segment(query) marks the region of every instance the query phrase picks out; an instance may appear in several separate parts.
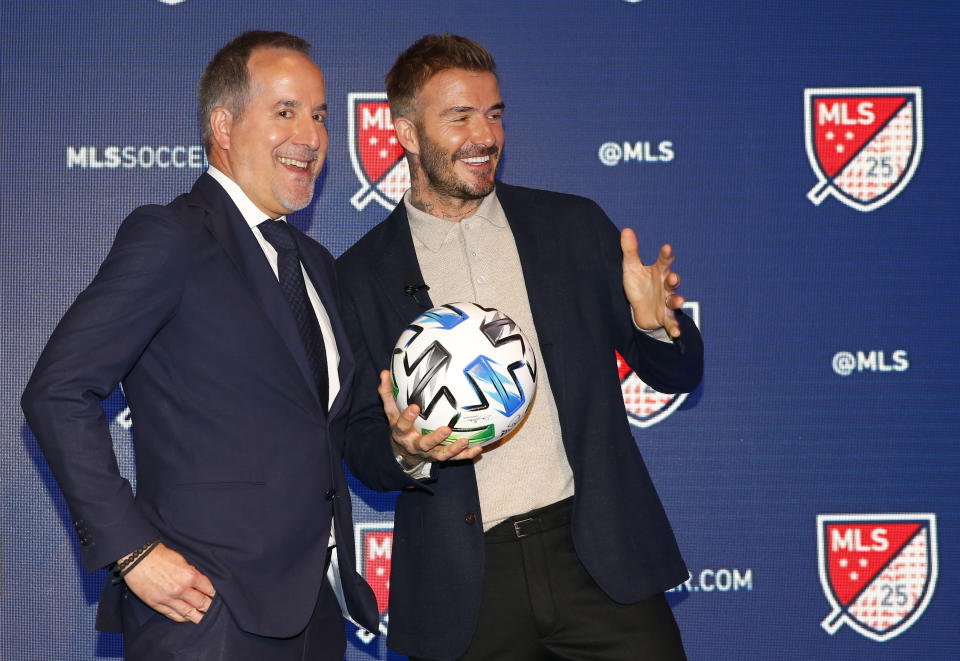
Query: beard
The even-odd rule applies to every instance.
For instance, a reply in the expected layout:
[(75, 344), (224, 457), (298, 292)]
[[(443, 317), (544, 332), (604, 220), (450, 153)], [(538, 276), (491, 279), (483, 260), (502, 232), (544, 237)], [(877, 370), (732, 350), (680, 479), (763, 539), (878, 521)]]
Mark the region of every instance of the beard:
[[(498, 146), (465, 148), (459, 150), (451, 155), (440, 146), (432, 141), (421, 131), (420, 143), (421, 151), (419, 160), (427, 185), (438, 194), (464, 200), (474, 200), (483, 198), (493, 191), (495, 184), (494, 176), (499, 162), (500, 150)], [(459, 159), (490, 155), (491, 170), (489, 176), (469, 182), (459, 177), (454, 166)]]
[(284, 208), (288, 209), (292, 212), (298, 211), (308, 206), (313, 199), (316, 181), (318, 177), (314, 175), (308, 183), (288, 189), (283, 189), (274, 182), (271, 187), (275, 198)]

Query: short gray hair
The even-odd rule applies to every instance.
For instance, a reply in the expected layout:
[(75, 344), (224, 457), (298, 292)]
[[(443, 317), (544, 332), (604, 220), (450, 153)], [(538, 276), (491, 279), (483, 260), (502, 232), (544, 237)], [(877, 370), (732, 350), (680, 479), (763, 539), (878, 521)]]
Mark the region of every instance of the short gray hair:
[(259, 48), (274, 48), (291, 50), (309, 56), (310, 44), (302, 38), (282, 32), (255, 30), (242, 33), (221, 48), (207, 65), (198, 83), (198, 101), (204, 149), (209, 153), (213, 143), (213, 138), (210, 117), (214, 107), (225, 106), (237, 119), (241, 116), (250, 98), (250, 78), (247, 65), (252, 52)]

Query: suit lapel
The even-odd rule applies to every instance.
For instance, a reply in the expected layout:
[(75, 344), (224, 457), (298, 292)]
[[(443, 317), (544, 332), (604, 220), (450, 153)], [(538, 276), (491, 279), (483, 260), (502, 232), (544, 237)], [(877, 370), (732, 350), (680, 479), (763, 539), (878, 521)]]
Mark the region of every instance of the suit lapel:
[(279, 287), (279, 283), (250, 228), (228, 195), (214, 179), (205, 173), (197, 181), (192, 192), (202, 198), (209, 212), (205, 218), (206, 225), (217, 238), (228, 255), (249, 284), (254, 297), (292, 356), (314, 398), (318, 400), (317, 389), (294, 317)]
[(407, 286), (426, 284), (416, 254), (404, 204), (401, 202), (386, 220), (388, 231), (379, 247), (379, 253), (383, 257), (375, 268), (381, 291), (385, 294), (401, 322), (404, 326), (435, 304), (426, 291), (421, 291), (418, 295), (422, 305), (405, 291)]
[(531, 195), (524, 190), (497, 182), (497, 194), (513, 234), (520, 261), (532, 316), (536, 325), (539, 346), (550, 375), (551, 388), (558, 403), (563, 398), (565, 371), (557, 357), (564, 356), (564, 323), (572, 314), (565, 299), (563, 284), (569, 267), (555, 257), (565, 253), (560, 248), (560, 240), (576, 240), (572, 237), (561, 237), (555, 232), (550, 230), (552, 210), (544, 205), (535, 203)]

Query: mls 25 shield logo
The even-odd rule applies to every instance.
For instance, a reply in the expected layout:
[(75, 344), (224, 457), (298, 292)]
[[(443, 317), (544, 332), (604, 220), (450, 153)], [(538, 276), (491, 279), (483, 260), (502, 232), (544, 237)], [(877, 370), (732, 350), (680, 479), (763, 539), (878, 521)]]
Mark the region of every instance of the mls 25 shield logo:
[(355, 533), (356, 555), (359, 572), (372, 588), (376, 597), (378, 608), (381, 615), (387, 612), (389, 597), (393, 534), (393, 523), (360, 523), (355, 525)]
[(348, 98), (348, 134), (349, 150), (353, 167), (362, 187), (351, 197), (351, 202), (358, 211), (363, 209), (374, 199), (391, 212), (410, 186), (410, 174), (403, 150), (396, 137), (387, 98), (385, 93), (349, 93)]
[[(616, 357), (623, 399), (629, 422), (640, 428), (649, 427), (663, 420), (674, 412), (687, 398), (688, 393), (667, 394), (656, 391), (640, 379), (617, 351)], [(683, 307), (683, 311), (690, 316), (699, 329), (700, 323), (700, 314), (699, 303), (687, 301)]]
[(897, 513), (893, 514), (822, 514), (817, 516), (817, 529), (820, 582), (833, 611), (820, 624), (832, 636), (844, 623), (865, 637), (882, 642), (899, 635), (909, 628), (920, 618), (932, 598), (938, 574), (936, 518), (932, 513)]
[(817, 206), (829, 195), (858, 211), (870, 211), (890, 201), (904, 189), (913, 176), (919, 162), (923, 144), (922, 117), (922, 95), (920, 87), (892, 87), (888, 88), (814, 88), (805, 90), (805, 136), (808, 159), (819, 180), (806, 196)]

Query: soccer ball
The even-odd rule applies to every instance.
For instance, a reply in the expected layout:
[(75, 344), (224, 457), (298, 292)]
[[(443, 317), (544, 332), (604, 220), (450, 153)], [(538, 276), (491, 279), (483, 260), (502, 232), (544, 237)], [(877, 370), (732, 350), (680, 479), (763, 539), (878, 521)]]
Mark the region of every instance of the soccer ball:
[(536, 361), (532, 345), (515, 323), (500, 311), (470, 303), (451, 303), (428, 310), (412, 321), (399, 337), (393, 352), (390, 369), (394, 396), (401, 411), (414, 402), (421, 409), (413, 425), (425, 435), (445, 424), (453, 431), (444, 442), (448, 444), (467, 437), (471, 446), (493, 443), (514, 429), (524, 418), (536, 389)]

